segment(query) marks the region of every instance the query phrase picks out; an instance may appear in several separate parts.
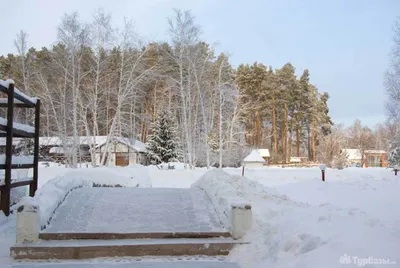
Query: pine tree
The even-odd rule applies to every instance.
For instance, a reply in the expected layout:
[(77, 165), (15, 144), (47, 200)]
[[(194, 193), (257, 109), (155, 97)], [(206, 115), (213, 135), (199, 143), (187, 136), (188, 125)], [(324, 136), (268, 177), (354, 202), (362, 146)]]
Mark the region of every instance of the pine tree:
[(173, 123), (168, 112), (164, 112), (159, 115), (151, 128), (152, 133), (149, 137), (148, 146), (148, 154), (150, 161), (154, 164), (167, 163), (172, 161), (176, 161), (178, 157), (178, 151), (177, 147), (175, 131)]

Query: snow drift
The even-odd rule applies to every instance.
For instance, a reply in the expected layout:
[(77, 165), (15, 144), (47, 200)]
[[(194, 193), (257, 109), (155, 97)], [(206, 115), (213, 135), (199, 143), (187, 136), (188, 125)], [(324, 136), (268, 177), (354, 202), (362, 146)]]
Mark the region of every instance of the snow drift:
[[(201, 188), (206, 191), (223, 221), (229, 223), (228, 216), (220, 213), (226, 209), (227, 204), (239, 198), (251, 203), (253, 215), (253, 226), (243, 239), (251, 244), (236, 245), (229, 255), (231, 259), (240, 263), (242, 267), (262, 268), (267, 267), (341, 267), (339, 260), (345, 256), (351, 256), (352, 262), (356, 256), (361, 261), (370, 257), (400, 263), (400, 254), (397, 248), (400, 248), (400, 217), (398, 211), (400, 180), (387, 170), (381, 169), (334, 171), (330, 169), (328, 182), (321, 182), (318, 170), (307, 169), (302, 172), (298, 169), (271, 169), (256, 172), (259, 176), (258, 181), (268, 185), (270, 177), (276, 189), (266, 187), (255, 181), (239, 176), (231, 176), (221, 171), (209, 171), (192, 186)], [(277, 183), (279, 177), (285, 177), (284, 182)], [(277, 174), (278, 178), (273, 178)]]
[(234, 186), (228, 182), (232, 180), (232, 177), (221, 170), (217, 169), (216, 170), (212, 170), (203, 175), (197, 182), (192, 185), (192, 187), (196, 187), (202, 189), (207, 195), (211, 201), (223, 226), (232, 232), (232, 205), (241, 206), (245, 206), (249, 204), (248, 200), (242, 198), (236, 194), (236, 190)]
[(71, 171), (59, 177), (52, 179), (42, 186), (36, 193), (34, 199), (39, 206), (41, 227), (44, 228), (48, 223), (57, 207), (61, 204), (68, 194), (70, 192), (77, 188), (84, 187), (151, 187), (151, 185), (147, 169), (140, 166), (132, 166), (134, 167), (120, 168), (104, 168), (82, 169)]

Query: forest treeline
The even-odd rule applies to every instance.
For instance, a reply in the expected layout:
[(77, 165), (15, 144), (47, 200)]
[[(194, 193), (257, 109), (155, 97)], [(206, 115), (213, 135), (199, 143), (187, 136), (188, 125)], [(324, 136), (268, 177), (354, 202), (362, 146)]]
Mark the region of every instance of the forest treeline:
[(263, 63), (241, 64), (235, 69), (226, 53), (217, 54), (211, 45), (201, 40), (201, 31), (190, 11), (176, 11), (168, 21), (169, 41), (141, 43), (130, 21), (125, 21), (123, 29), (114, 29), (111, 16), (102, 10), (97, 10), (90, 23), (81, 22), (78, 13), (66, 14), (62, 17), (54, 45), (39, 49), (29, 48), (29, 35), (21, 30), (14, 42), (19, 53), (0, 56), (0, 77), (14, 79), (18, 88), (31, 95), (42, 99), (41, 122), (41, 136), (73, 137), (69, 165), (76, 166), (78, 162), (78, 136), (91, 136), (102, 135), (131, 137), (147, 142), (151, 125), (160, 113), (168, 111), (176, 127), (181, 160), (193, 166), (217, 166), (238, 165), (251, 148), (266, 148), (270, 150), (273, 162), (287, 163), (291, 156), (307, 157), (311, 161), (316, 161), (320, 142), (331, 132), (332, 121), (329, 115), (328, 93), (319, 91), (310, 81), (310, 73), (306, 68), (298, 78), (292, 63), (276, 68)]

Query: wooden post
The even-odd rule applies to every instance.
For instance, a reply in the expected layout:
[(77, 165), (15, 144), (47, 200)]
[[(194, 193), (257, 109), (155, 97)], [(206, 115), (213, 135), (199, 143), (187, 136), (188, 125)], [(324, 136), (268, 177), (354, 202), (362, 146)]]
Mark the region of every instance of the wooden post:
[(13, 122), (14, 100), (14, 84), (9, 84), (8, 93), (7, 91), (8, 96), (7, 117), (7, 123), (6, 144), (6, 148), (5, 171), (5, 187), (1, 193), (1, 208), (7, 217), (10, 213), (10, 192), (11, 176), (12, 154), (13, 126)]
[(35, 127), (34, 148), (34, 158), (33, 177), (33, 181), (30, 185), (29, 194), (32, 198), (33, 197), (37, 189), (38, 185), (38, 171), (39, 153), (39, 149), (40, 121), (40, 101), (38, 98), (35, 108)]
[(245, 169), (245, 166), (243, 164), (242, 171), (242, 176), (244, 176), (244, 175), (245, 171), (244, 173)]

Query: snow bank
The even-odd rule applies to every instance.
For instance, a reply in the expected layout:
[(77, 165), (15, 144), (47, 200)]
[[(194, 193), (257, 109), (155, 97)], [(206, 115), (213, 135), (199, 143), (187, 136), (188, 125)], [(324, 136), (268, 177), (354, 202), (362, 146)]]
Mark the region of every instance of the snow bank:
[(197, 187), (205, 191), (207, 195), (210, 199), (217, 213), (222, 224), (230, 231), (232, 231), (232, 206), (239, 207), (246, 207), (251, 206), (249, 202), (245, 199), (240, 197), (237, 193), (236, 189), (230, 182), (233, 178), (228, 174), (219, 169), (209, 171), (200, 178), (197, 182), (192, 185), (192, 187)]
[[(12, 164), (22, 165), (25, 164), (33, 164), (34, 161), (34, 157), (32, 156), (12, 156)], [(5, 164), (6, 160), (6, 155), (2, 154), (1, 156), (0, 154), (0, 164)]]
[[(13, 128), (16, 129), (30, 133), (34, 133), (35, 132), (35, 128), (31, 126), (24, 124), (18, 123), (14, 121), (13, 124)], [(7, 126), (7, 119), (0, 117), (0, 124), (4, 126)]]
[[(329, 176), (327, 182), (322, 182), (319, 176), (318, 169), (307, 169), (303, 172), (299, 172), (300, 169), (273, 169), (264, 171), (264, 179), (259, 180), (265, 184), (271, 179), (275, 189), (265, 187), (258, 183), (242, 177), (232, 176), (230, 181), (223, 180), (231, 185), (230, 189), (235, 189), (235, 194), (251, 202), (253, 214), (253, 228), (244, 238), (252, 243), (235, 247), (230, 256), (244, 267), (260, 268), (265, 267), (340, 267), (339, 259), (346, 254), (353, 257), (366, 258), (371, 256), (375, 258), (385, 258), (400, 263), (400, 254), (398, 250), (400, 246), (400, 217), (398, 210), (400, 181), (387, 170), (383, 169), (349, 169), (345, 171), (328, 170)], [(279, 177), (286, 177), (284, 184), (278, 185), (273, 177), (279, 173)], [(294, 181), (298, 183), (287, 183)]]
[(341, 170), (327, 169), (327, 181), (322, 182), (320, 168), (267, 168), (262, 170), (249, 169), (247, 174), (252, 180), (239, 176), (241, 169), (224, 169), (234, 176), (231, 176), (219, 170), (208, 172), (192, 186), (199, 187), (207, 192), (224, 224), (230, 224), (229, 215), (224, 214), (229, 204), (235, 204), (237, 197), (251, 204), (253, 216), (253, 226), (243, 239), (252, 243), (235, 246), (230, 255), (231, 259), (240, 263), (242, 267), (260, 268), (269, 267), (307, 267), (312, 268), (341, 266), (339, 260), (344, 256), (349, 256), (353, 262), (355, 256), (361, 261), (371, 257), (378, 259), (386, 259), (400, 263), (400, 215), (398, 207), (400, 200), (400, 177), (396, 177), (390, 169), (370, 168), (366, 169), (352, 168)]
[(7, 217), (4, 215), (3, 211), (0, 211), (0, 225), (1, 225), (7, 221)]
[(71, 191), (77, 188), (84, 187), (151, 187), (151, 185), (147, 171), (144, 167), (138, 166), (125, 168), (105, 168), (79, 169), (68, 172), (61, 176), (51, 180), (44, 184), (36, 193), (34, 198), (39, 206), (41, 227), (43, 228), (47, 225), (56, 209)]

